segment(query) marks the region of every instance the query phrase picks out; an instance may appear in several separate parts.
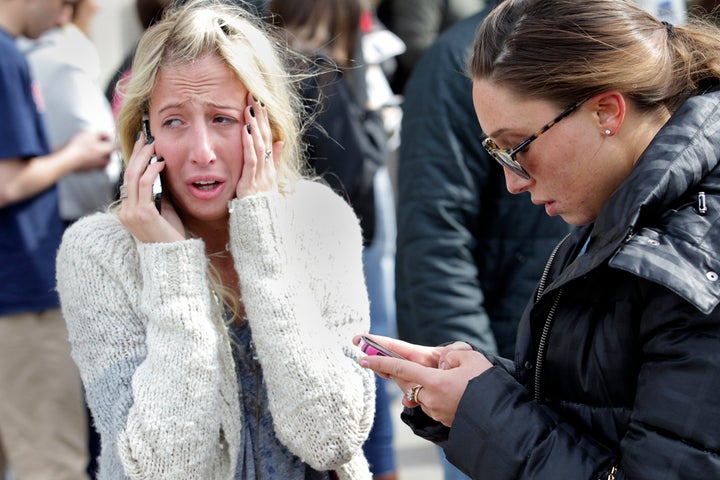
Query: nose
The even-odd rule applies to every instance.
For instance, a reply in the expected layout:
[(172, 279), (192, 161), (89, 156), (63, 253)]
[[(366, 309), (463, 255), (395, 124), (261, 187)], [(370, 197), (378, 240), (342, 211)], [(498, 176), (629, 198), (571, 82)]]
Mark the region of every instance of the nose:
[(206, 166), (213, 164), (216, 159), (209, 131), (205, 124), (201, 123), (196, 126), (193, 130), (192, 136), (188, 139), (192, 144), (190, 148), (190, 160), (197, 165)]
[(519, 194), (527, 191), (529, 187), (533, 180), (531, 179), (526, 179), (518, 175), (507, 168), (504, 167), (503, 169), (505, 177), (507, 190), (512, 194)]

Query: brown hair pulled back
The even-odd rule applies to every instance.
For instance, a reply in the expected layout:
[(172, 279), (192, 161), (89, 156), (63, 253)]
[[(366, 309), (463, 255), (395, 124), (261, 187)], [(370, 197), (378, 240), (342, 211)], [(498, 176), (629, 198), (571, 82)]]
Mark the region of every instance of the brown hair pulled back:
[(619, 91), (633, 99), (641, 110), (652, 111), (666, 107), (671, 113), (688, 98), (715, 86), (720, 78), (720, 31), (710, 24), (695, 20), (685, 26), (672, 26), (665, 24), (628, 0), (506, 0), (490, 13), (478, 30), (469, 61), (469, 73), (473, 79), (485, 79), (496, 82), (522, 96), (546, 99), (565, 106), (602, 92)]

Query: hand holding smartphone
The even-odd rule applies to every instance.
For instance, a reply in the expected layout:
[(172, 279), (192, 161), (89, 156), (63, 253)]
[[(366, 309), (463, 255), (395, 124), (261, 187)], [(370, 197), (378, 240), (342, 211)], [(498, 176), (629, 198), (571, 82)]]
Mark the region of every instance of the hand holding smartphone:
[(375, 355), (386, 356), (406, 360), (406, 358), (384, 346), (367, 337), (363, 335), (360, 342), (359, 346), (362, 351), (368, 355)]

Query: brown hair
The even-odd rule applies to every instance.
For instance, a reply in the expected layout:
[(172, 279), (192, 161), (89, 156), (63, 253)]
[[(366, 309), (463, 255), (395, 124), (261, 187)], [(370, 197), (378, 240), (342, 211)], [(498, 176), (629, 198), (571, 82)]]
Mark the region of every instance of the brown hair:
[[(269, 9), (272, 13), (271, 22), (277, 26), (286, 29), (305, 49), (305, 54), (312, 54), (316, 50), (324, 50), (339, 63), (347, 67), (354, 57), (360, 32), (360, 18), (362, 11), (362, 0), (270, 0)], [(332, 53), (339, 47), (344, 58), (336, 58)]]
[(596, 94), (614, 90), (624, 93), (635, 102), (640, 109), (649, 112), (664, 108), (672, 112), (689, 97), (705, 91), (717, 84), (720, 77), (720, 33), (716, 27), (695, 19), (685, 26), (673, 26), (662, 22), (628, 0), (506, 0), (490, 13), (478, 30), (472, 49), (468, 69), (472, 79), (487, 79), (498, 83), (522, 96), (546, 99), (561, 105), (568, 105)]

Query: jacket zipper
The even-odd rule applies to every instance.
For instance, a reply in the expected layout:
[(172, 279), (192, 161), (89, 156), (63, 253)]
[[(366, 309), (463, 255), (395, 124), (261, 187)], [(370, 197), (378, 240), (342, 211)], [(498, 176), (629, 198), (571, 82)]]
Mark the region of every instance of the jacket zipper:
[[(547, 316), (543, 328), (538, 348), (536, 359), (534, 379), (534, 397), (536, 401), (540, 401), (540, 382), (544, 356), (547, 344), (547, 339), (549, 332), (562, 292), (562, 288), (560, 288)], [(547, 280), (551, 266), (559, 249), (571, 234), (568, 234), (556, 245), (547, 262), (540, 280), (536, 297), (536, 304), (543, 294), (546, 287)]]
[(611, 468), (611, 470), (605, 475), (604, 473), (600, 478), (599, 476), (598, 480), (614, 480), (616, 479), (615, 474), (616, 474), (618, 470), (618, 466), (616, 465)]
[(540, 383), (541, 373), (548, 335), (562, 292), (562, 287), (558, 292), (552, 305), (544, 324), (537, 352), (535, 373), (534, 382), (534, 399), (540, 401)]
[[(534, 399), (540, 402), (540, 381), (542, 366), (550, 328), (556, 312), (559, 301), (563, 291), (561, 286), (549, 311), (544, 324), (538, 347), (538, 351), (536, 359), (536, 363), (534, 381)], [(545, 289), (550, 268), (559, 249), (571, 234), (568, 234), (560, 241), (551, 254), (545, 267), (538, 287), (538, 291), (536, 297), (536, 304), (541, 297)], [(618, 465), (613, 466), (604, 479), (602, 477), (598, 480), (615, 480), (615, 475), (618, 470)], [(628, 238), (633, 235), (629, 234)]]

